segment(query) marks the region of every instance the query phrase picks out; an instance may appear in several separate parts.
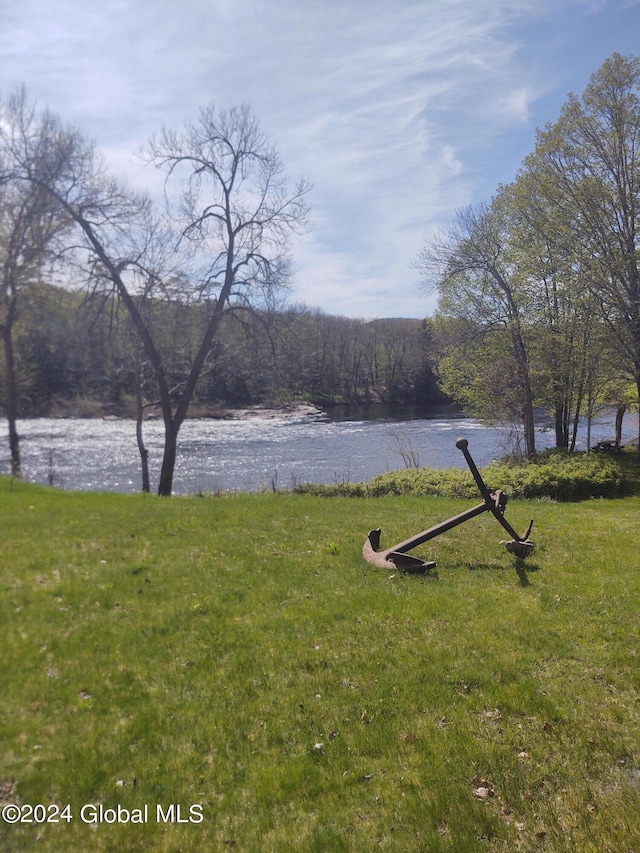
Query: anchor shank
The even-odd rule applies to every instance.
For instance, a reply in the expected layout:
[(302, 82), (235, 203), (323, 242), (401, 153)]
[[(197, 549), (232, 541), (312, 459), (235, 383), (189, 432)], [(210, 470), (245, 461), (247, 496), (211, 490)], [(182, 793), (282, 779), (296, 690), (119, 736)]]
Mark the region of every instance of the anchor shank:
[(503, 497), (501, 491), (491, 494), (468, 450), (468, 439), (461, 438), (456, 441), (456, 447), (462, 452), (484, 500), (486, 504), (486, 508), (490, 510), (496, 519), (507, 532), (512, 536), (514, 540), (521, 542), (527, 540), (531, 527), (530, 526), (525, 537), (520, 537), (509, 523), (504, 517), (504, 507), (506, 503), (506, 497)]
[(458, 439), (456, 442), (456, 447), (462, 451), (469, 468), (475, 480), (481, 494), (484, 500), (487, 504), (492, 504), (492, 499), (489, 490), (484, 482), (480, 473), (468, 450), (468, 443), (467, 439)]
[[(497, 509), (492, 507), (491, 510), (495, 518), (512, 537), (515, 540), (519, 541), (523, 541), (522, 537), (520, 537), (514, 529), (504, 517), (501, 512)], [(526, 539), (527, 535), (523, 538)]]
[(389, 551), (404, 553), (433, 538), (491, 509), (485, 502), (461, 513), (426, 530), (394, 546)]

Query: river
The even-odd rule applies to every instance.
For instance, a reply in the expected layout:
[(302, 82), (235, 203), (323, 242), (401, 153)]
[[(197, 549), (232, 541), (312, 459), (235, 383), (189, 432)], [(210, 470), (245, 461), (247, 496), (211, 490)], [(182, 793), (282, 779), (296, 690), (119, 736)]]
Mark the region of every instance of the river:
[[(175, 494), (212, 493), (228, 490), (251, 491), (275, 488), (286, 489), (304, 482), (333, 483), (366, 481), (376, 474), (417, 464), (424, 467), (465, 467), (464, 457), (455, 447), (456, 438), (466, 435), (473, 458), (482, 466), (509, 451), (509, 430), (499, 426), (487, 426), (474, 419), (453, 417), (427, 418), (409, 409), (386, 410), (376, 406), (375, 411), (337, 410), (328, 415), (313, 416), (277, 415), (267, 417), (258, 415), (239, 420), (188, 419), (181, 428), (174, 482)], [(135, 423), (129, 420), (69, 419), (38, 418), (19, 421), (24, 478), (30, 481), (69, 489), (129, 492), (140, 490), (140, 463), (135, 436)], [(160, 421), (148, 421), (144, 426), (153, 490), (157, 482), (162, 452), (163, 426)], [(613, 416), (610, 412), (592, 423), (592, 442), (613, 436)], [(0, 424), (0, 472), (9, 473), (7, 425), (5, 420)], [(538, 449), (554, 446), (554, 432), (540, 421), (536, 438)], [(631, 414), (625, 419), (624, 442), (629, 443), (636, 438), (637, 421)], [(578, 448), (586, 448), (586, 427), (580, 426)]]

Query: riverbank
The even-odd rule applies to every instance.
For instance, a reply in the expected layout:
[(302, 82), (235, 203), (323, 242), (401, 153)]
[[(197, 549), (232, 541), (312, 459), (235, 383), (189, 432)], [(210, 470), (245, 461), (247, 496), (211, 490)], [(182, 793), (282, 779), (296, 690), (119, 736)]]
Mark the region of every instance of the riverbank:
[[(287, 401), (277, 404), (262, 403), (253, 405), (240, 406), (191, 404), (187, 419), (238, 420), (258, 417), (267, 419), (288, 418), (318, 417), (324, 413), (323, 409), (307, 401)], [(87, 398), (76, 398), (72, 400), (61, 399), (52, 401), (45, 411), (20, 419), (48, 418), (53, 419), (93, 419), (101, 420), (127, 419), (132, 420), (136, 418), (135, 407), (131, 400), (118, 403), (107, 403)], [(161, 412), (158, 406), (146, 408), (144, 418), (146, 422), (161, 419)], [(4, 415), (0, 409), (0, 416)]]
[(323, 410), (310, 403), (304, 402), (294, 402), (273, 406), (262, 404), (252, 406), (235, 408), (227, 407), (213, 409), (205, 407), (194, 406), (190, 408), (189, 417), (190, 419), (242, 420), (257, 418), (271, 420), (278, 418), (290, 418), (294, 419), (305, 418), (317, 418), (324, 414)]
[[(327, 416), (335, 420), (339, 420), (357, 412), (360, 420), (390, 419), (407, 420), (413, 418), (465, 418), (461, 409), (453, 404), (438, 404), (428, 405), (412, 402), (374, 400), (354, 402), (295, 400), (286, 399), (241, 405), (231, 405), (223, 402), (210, 404), (194, 402), (189, 407), (187, 419), (233, 420), (258, 417), (269, 419), (287, 417), (295, 418)], [(84, 397), (71, 398), (54, 398), (44, 407), (21, 415), (20, 420), (27, 420), (39, 418), (56, 419), (121, 419), (136, 420), (135, 402), (130, 398), (115, 402), (106, 402)], [(160, 406), (147, 406), (143, 419), (153, 421), (162, 418)], [(7, 416), (0, 406), (0, 418)]]

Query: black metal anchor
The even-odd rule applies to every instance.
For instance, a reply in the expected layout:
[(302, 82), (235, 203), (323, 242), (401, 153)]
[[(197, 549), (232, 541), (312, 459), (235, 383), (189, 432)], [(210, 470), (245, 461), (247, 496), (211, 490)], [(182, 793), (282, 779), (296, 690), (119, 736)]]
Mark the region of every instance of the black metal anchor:
[(523, 559), (535, 546), (528, 538), (533, 525), (532, 519), (524, 536), (520, 537), (503, 516), (508, 498), (501, 490), (491, 493), (484, 482), (468, 450), (468, 440), (462, 437), (456, 441), (456, 447), (461, 450), (481, 493), (483, 500), (480, 504), (432, 527), (386, 550), (379, 550), (381, 529), (371, 530), (363, 548), (363, 556), (369, 563), (386, 568), (397, 568), (409, 573), (424, 573), (435, 566), (436, 562), (428, 562), (410, 555), (407, 552), (421, 544), (487, 511), (491, 512), (497, 520), (512, 538), (508, 541), (502, 542), (508, 551)]

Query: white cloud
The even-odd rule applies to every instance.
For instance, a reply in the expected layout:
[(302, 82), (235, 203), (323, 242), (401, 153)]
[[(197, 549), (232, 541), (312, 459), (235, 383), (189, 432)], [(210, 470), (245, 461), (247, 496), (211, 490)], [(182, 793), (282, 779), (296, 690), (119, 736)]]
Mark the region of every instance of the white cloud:
[(456, 156), (455, 149), (449, 145), (444, 145), (442, 152), (441, 160), (443, 168), (447, 170), (450, 175), (455, 176), (459, 175), (463, 169), (463, 164)]
[(280, 148), (289, 174), (308, 177), (313, 183), (314, 232), (296, 248), (299, 300), (338, 313), (379, 316), (403, 311), (416, 317), (428, 310), (416, 289), (411, 262), (423, 244), (461, 205), (489, 197), (499, 182), (510, 181), (521, 158), (532, 148), (538, 106), (557, 90), (561, 103), (585, 57), (584, 28), (597, 19), (598, 49), (607, 50), (606, 25), (612, 27), (611, 7), (617, 9), (616, 49), (629, 53), (618, 35), (633, 40), (627, 18), (638, 13), (623, 0), (612, 0), (603, 11), (579, 0), (309, 0), (183, 0), (179, 3), (159, 3), (155, 0), (55, 0), (21, 0), (21, 4), (0, 0), (4, 24), (0, 36), (0, 92), (25, 81), (29, 92), (97, 139), (116, 169), (129, 172), (137, 186), (151, 177), (131, 166), (132, 155), (154, 130), (195, 118), (199, 106), (213, 101), (223, 107), (247, 101)]
[(503, 101), (506, 109), (507, 114), (513, 115), (518, 120), (525, 123), (529, 121), (530, 117), (530, 112), (529, 108), (531, 97), (530, 89), (524, 87), (510, 92)]

